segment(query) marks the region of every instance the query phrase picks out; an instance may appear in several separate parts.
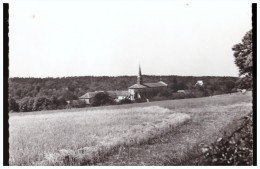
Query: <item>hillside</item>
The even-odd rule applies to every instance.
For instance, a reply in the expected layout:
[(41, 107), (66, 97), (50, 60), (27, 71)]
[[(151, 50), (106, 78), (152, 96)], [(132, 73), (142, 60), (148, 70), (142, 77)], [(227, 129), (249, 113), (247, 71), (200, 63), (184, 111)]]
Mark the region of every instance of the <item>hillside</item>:
[[(127, 90), (129, 86), (130, 86), (136, 83), (136, 76), (126, 76), (112, 77), (104, 76), (100, 77), (88, 76), (82, 77), (74, 77), (52, 78), (9, 78), (9, 98), (13, 100), (8, 101), (14, 103), (14, 107), (19, 107), (13, 110), (17, 109), (21, 111), (28, 111), (24, 109), (32, 109), (33, 105), (37, 104), (36, 108), (32, 110), (55, 109), (61, 109), (66, 108), (66, 101), (71, 100), (75, 100), (87, 92), (95, 91), (120, 90)], [(153, 76), (143, 75), (144, 82), (157, 82), (161, 80), (168, 84), (168, 88), (167, 92), (159, 95), (159, 96), (163, 96), (156, 100), (175, 99), (180, 98), (171, 95), (178, 90), (195, 90), (194, 85), (198, 80), (202, 80), (204, 84), (203, 91), (199, 93), (191, 95), (194, 97), (199, 97), (218, 94), (228, 93), (230, 89), (228, 88), (231, 81), (234, 84), (239, 79), (235, 77), (216, 77), (206, 76), (202, 77), (184, 76)]]
[[(21, 99), (24, 97), (29, 96), (33, 97), (41, 95), (52, 96), (52, 95), (59, 96), (64, 96), (66, 100), (71, 98), (70, 94), (77, 98), (87, 92), (94, 91), (105, 90), (127, 90), (129, 86), (130, 86), (136, 83), (136, 76), (123, 76), (113, 77), (103, 76), (99, 77), (91, 76), (85, 76), (83, 77), (74, 77), (52, 78), (9, 78), (9, 95), (16, 99)], [(205, 76), (201, 77), (185, 76), (152, 76), (144, 75), (144, 82), (156, 82), (161, 79), (168, 84), (171, 88), (176, 90), (183, 89), (191, 88), (199, 80), (203, 80), (204, 84), (209, 87), (208, 88), (214, 84), (219, 86), (219, 88), (225, 88), (225, 83), (228, 81), (235, 81), (239, 79), (236, 77), (221, 77)]]

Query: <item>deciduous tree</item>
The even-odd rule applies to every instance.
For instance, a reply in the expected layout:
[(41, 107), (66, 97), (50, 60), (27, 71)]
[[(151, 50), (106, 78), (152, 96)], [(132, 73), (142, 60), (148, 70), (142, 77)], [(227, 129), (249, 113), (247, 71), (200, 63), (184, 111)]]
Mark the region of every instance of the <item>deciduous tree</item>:
[(113, 101), (110, 96), (106, 93), (102, 92), (98, 93), (95, 95), (92, 105), (93, 106), (98, 106), (108, 104), (112, 104), (113, 102)]
[(235, 86), (235, 82), (231, 81), (227, 81), (226, 84), (226, 88), (231, 95), (232, 90)]
[(243, 80), (243, 82), (250, 83), (248, 84), (252, 85), (252, 72), (253, 68), (252, 55), (252, 30), (251, 30), (247, 32), (243, 38), (241, 43), (236, 44), (232, 49), (234, 51), (235, 63), (238, 66), (239, 70), (239, 76), (241, 76), (247, 80)]

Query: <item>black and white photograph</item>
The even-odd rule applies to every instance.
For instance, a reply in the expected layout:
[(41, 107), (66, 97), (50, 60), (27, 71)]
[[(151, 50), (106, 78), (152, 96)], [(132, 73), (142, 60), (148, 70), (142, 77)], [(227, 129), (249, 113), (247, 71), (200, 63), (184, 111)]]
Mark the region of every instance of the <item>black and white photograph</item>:
[(16, 1), (8, 3), (7, 36), (8, 55), (4, 56), (7, 61), (7, 86), (3, 89), (7, 92), (4, 122), (8, 123), (8, 149), (8, 165), (13, 166), (251, 166), (256, 165), (256, 144), (255, 139), (256, 113), (254, 107), (254, 92), (256, 92), (254, 66), (255, 53), (253, 49), (254, 43), (253, 8), (257, 6), (249, 1), (192, 1), (188, 0), (178, 1), (156, 0), (150, 1), (142, 0), (138, 1), (122, 0), (90, 1)]

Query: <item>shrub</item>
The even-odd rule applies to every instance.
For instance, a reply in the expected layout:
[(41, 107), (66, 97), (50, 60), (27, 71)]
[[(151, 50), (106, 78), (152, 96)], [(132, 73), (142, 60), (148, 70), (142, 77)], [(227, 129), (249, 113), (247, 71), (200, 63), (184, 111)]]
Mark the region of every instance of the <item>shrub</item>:
[(51, 104), (51, 100), (45, 97), (41, 96), (42, 97), (36, 97), (33, 105), (33, 111), (43, 110), (47, 110), (52, 108), (50, 106)]
[(61, 96), (57, 98), (57, 108), (60, 109), (66, 108), (64, 107), (68, 104), (67, 103), (64, 97), (62, 96)]
[(158, 92), (157, 96), (160, 96), (169, 97), (173, 94), (168, 90), (161, 90), (163, 91)]
[(9, 105), (9, 111), (19, 112), (19, 106), (17, 102), (16, 103), (15, 99), (11, 98), (10, 97), (8, 101)]
[(252, 113), (248, 114), (250, 115), (244, 117), (244, 121), (240, 127), (229, 136), (227, 136), (223, 138), (219, 138), (216, 142), (209, 146), (208, 145), (204, 145), (201, 150), (202, 150), (203, 154), (202, 159), (202, 165), (252, 165), (253, 155), (253, 131)]
[(178, 99), (184, 99), (185, 98), (185, 94), (183, 93), (174, 93), (173, 92), (172, 97), (173, 100)]
[(129, 104), (133, 102), (129, 99), (126, 98), (121, 100), (120, 99), (119, 104)]
[(81, 108), (86, 107), (86, 102), (83, 100), (74, 100), (72, 101), (71, 101), (69, 105), (72, 107), (77, 108)]
[(32, 111), (32, 107), (34, 106), (32, 106), (34, 101), (32, 97), (24, 97), (19, 103), (19, 108), (20, 112), (27, 112)]
[(113, 101), (113, 100), (107, 93), (101, 92), (99, 94), (98, 92), (95, 96), (93, 100), (93, 104), (92, 102), (91, 106), (98, 106), (105, 105), (114, 104)]

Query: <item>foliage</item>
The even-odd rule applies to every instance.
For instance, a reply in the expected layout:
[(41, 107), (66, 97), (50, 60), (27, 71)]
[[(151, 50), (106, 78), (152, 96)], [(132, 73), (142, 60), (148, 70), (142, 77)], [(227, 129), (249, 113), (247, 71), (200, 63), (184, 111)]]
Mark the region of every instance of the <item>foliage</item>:
[(65, 106), (66, 104), (67, 106), (67, 103), (64, 97), (62, 96), (61, 96), (57, 98), (57, 107), (59, 107), (60, 105), (61, 108)]
[(33, 111), (42, 110), (44, 106), (46, 103), (45, 104), (46, 100), (46, 97), (44, 97), (40, 96), (42, 97), (37, 97), (36, 96), (35, 101), (33, 105)]
[(218, 86), (217, 82), (215, 82), (209, 87), (207, 88), (211, 91), (211, 95), (214, 95), (215, 91), (219, 90), (219, 86), (218, 88), (219, 84)]
[[(74, 77), (52, 78), (9, 78), (9, 96), (15, 100), (15, 102), (19, 104), (19, 112), (26, 112), (34, 110), (53, 109), (65, 109), (67, 104), (66, 101), (77, 100), (81, 96), (87, 92), (96, 91), (123, 90), (127, 90), (128, 87), (136, 83), (136, 76), (127, 76), (111, 77), (103, 76), (99, 77), (89, 76), (85, 76), (81, 77)], [(156, 91), (146, 94), (149, 99), (155, 96), (161, 100), (176, 98), (175, 99), (179, 98), (171, 95), (178, 90), (192, 90), (195, 92), (190, 95), (186, 94), (184, 98), (195, 97), (201, 97), (209, 95), (207, 94), (202, 94), (212, 89), (213, 92), (208, 92), (209, 93), (220, 94), (229, 92), (225, 86), (228, 81), (236, 81), (239, 79), (235, 77), (213, 77), (207, 76), (203, 77), (181, 76), (150, 76), (144, 75), (144, 82), (159, 82), (161, 77), (163, 81), (169, 85), (167, 91)], [(205, 85), (201, 92), (194, 90), (194, 85), (198, 80), (202, 80)], [(38, 97), (46, 97), (45, 101), (38, 100)], [(46, 105), (39, 105), (40, 103)], [(37, 99), (37, 103), (33, 103), (36, 101)], [(35, 106), (33, 109), (33, 104)]]
[(252, 78), (248, 77), (243, 77), (239, 79), (236, 81), (236, 86), (241, 89), (251, 89), (252, 87)]
[(51, 110), (59, 108), (64, 108), (67, 103), (63, 97), (59, 97), (58, 100), (55, 96), (49, 97), (51, 98), (44, 96), (37, 96), (35, 97), (25, 97), (19, 101), (19, 104), (18, 111), (23, 112), (37, 111), (46, 110)]
[[(170, 86), (171, 89), (175, 92), (179, 90), (184, 90), (188, 89), (188, 87), (185, 83), (181, 82), (178, 83), (177, 81), (176, 83), (174, 83), (171, 85)], [(174, 81), (176, 81), (175, 79)]]
[(112, 104), (114, 103), (113, 99), (106, 93), (104, 92), (100, 92), (98, 93), (97, 93), (93, 99), (93, 104), (92, 102), (91, 106), (100, 106), (105, 105)]
[(235, 86), (235, 82), (233, 81), (227, 81), (226, 86), (226, 87), (230, 94), (231, 94), (232, 90)]
[(17, 102), (16, 103), (15, 99), (11, 98), (8, 99), (9, 107), (8, 106), (9, 111), (11, 111), (18, 112), (19, 110), (19, 106)]
[(186, 94), (182, 93), (174, 93), (173, 92), (172, 97), (173, 100), (178, 99), (182, 99), (186, 98)]
[(119, 104), (129, 104), (133, 102), (129, 99), (125, 98), (121, 100), (120, 99)]
[(251, 113), (243, 118), (244, 120), (240, 127), (229, 136), (223, 137), (225, 138), (220, 138), (213, 144), (209, 146), (205, 144), (202, 148), (203, 155), (202, 164), (205, 165), (252, 165), (253, 153), (253, 128), (252, 113)]
[(161, 96), (170, 97), (172, 94), (170, 90), (163, 90), (159, 92), (158, 92), (157, 96)]
[(69, 103), (68, 107), (69, 106), (73, 108), (81, 108), (86, 107), (86, 102), (83, 100), (73, 100)]
[[(70, 100), (74, 100), (78, 99), (78, 97), (70, 91), (65, 92), (62, 96), (63, 96), (65, 100), (70, 101)], [(71, 90), (71, 89), (70, 88), (70, 90)]]
[(32, 106), (33, 98), (31, 97), (24, 97), (19, 103), (19, 108), (20, 112), (25, 112), (32, 111)]
[(246, 82), (247, 84), (252, 86), (252, 73), (253, 69), (252, 52), (252, 29), (245, 34), (245, 35), (242, 40), (242, 43), (239, 43), (235, 45), (234, 46), (232, 49), (234, 51), (235, 63), (239, 69), (239, 75), (244, 77), (246, 79), (242, 82)]

